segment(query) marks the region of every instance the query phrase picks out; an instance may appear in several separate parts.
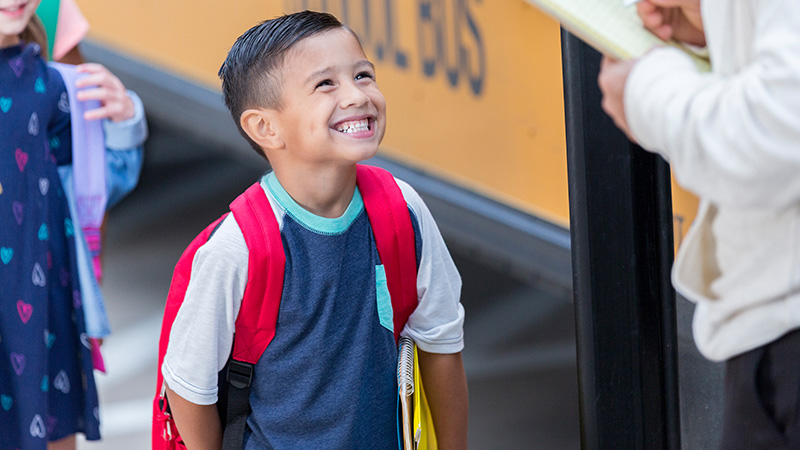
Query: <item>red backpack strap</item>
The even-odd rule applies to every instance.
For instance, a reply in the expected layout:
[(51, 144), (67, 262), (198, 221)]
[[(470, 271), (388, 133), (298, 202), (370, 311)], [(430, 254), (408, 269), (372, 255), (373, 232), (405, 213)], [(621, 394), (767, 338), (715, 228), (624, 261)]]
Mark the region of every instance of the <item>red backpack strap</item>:
[(268, 199), (261, 185), (257, 182), (231, 203), (230, 208), (243, 234), (249, 252), (248, 271), (248, 278), (240, 310), (235, 325), (235, 336), (232, 356), (234, 360), (256, 364), (261, 355), (274, 337), (283, 286), (285, 263), (285, 257), (278, 224)]
[(157, 450), (181, 448), (180, 440), (171, 418), (167, 411), (167, 404), (164, 395), (164, 383), (161, 368), (168, 344), (172, 326), (179, 310), (184, 300), (190, 279), (194, 257), (199, 248), (207, 242), (214, 231), (227, 215), (227, 213), (206, 227), (187, 247), (176, 264), (167, 297), (159, 343), (157, 379), (157, 386), (153, 411), (152, 448)]
[(157, 374), (159, 388), (162, 383), (162, 377), (160, 368), (163, 361), (169, 340), (171, 329), (177, 314), (183, 302), (189, 283), (194, 256), (200, 247), (206, 243), (211, 235), (218, 225), (227, 215), (227, 213), (208, 226), (190, 243), (181, 256), (176, 264), (168, 293), (162, 325), (161, 333), (159, 342), (158, 375)]
[(407, 204), (400, 189), (391, 173), (383, 169), (365, 165), (357, 165), (357, 182), (376, 241), (377, 249), (387, 277), (387, 283), (392, 303), (395, 341), (399, 340), (400, 333), (417, 305), (416, 279), (417, 274), (414, 231)]

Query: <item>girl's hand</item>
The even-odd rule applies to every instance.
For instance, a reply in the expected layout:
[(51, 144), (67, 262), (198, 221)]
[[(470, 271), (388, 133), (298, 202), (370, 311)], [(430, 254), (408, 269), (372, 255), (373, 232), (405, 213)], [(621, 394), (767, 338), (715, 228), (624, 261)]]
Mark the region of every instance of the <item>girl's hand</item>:
[(78, 100), (98, 100), (102, 106), (86, 112), (83, 117), (87, 120), (109, 119), (114, 122), (124, 121), (133, 117), (135, 113), (134, 104), (127, 94), (125, 87), (120, 80), (102, 65), (93, 63), (77, 65), (77, 72), (89, 74), (76, 81), (76, 87), (80, 89), (90, 87), (77, 92), (76, 96)]
[(645, 0), (637, 3), (637, 11), (645, 27), (663, 40), (667, 41), (672, 39), (692, 45), (704, 47), (706, 43), (700, 8), (700, 0)]

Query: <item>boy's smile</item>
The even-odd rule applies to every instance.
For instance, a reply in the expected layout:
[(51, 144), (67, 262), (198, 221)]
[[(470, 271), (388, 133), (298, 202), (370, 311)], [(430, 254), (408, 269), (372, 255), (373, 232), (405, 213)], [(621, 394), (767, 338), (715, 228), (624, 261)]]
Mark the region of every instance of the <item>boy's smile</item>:
[(358, 41), (350, 31), (345, 29), (334, 29), (303, 39), (288, 51), (277, 75), (280, 79), (282, 106), (276, 113), (276, 123), (290, 158), (312, 164), (352, 164), (374, 156), (385, 132), (385, 100), (376, 83), (374, 66), (367, 59)]
[(334, 129), (340, 132), (350, 135), (351, 137), (362, 138), (373, 136), (374, 132), (371, 126), (374, 122), (374, 118), (368, 117), (362, 118), (353, 118), (338, 123), (334, 125)]

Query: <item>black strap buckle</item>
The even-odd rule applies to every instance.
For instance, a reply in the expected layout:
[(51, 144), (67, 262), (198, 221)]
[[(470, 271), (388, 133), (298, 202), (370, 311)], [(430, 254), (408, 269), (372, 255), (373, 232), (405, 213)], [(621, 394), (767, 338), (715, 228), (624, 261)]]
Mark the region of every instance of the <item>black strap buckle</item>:
[(227, 375), (227, 379), (231, 386), (240, 389), (245, 389), (250, 387), (252, 381), (254, 369), (253, 364), (234, 360), (230, 360)]

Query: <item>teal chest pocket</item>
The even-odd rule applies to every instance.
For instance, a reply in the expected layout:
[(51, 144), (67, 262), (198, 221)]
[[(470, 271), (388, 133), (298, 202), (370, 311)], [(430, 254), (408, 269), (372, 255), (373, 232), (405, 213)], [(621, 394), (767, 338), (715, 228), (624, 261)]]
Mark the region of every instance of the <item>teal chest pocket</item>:
[(381, 325), (393, 333), (393, 312), (390, 294), (388, 288), (385, 270), (383, 265), (375, 265), (376, 275), (376, 293), (378, 317)]

